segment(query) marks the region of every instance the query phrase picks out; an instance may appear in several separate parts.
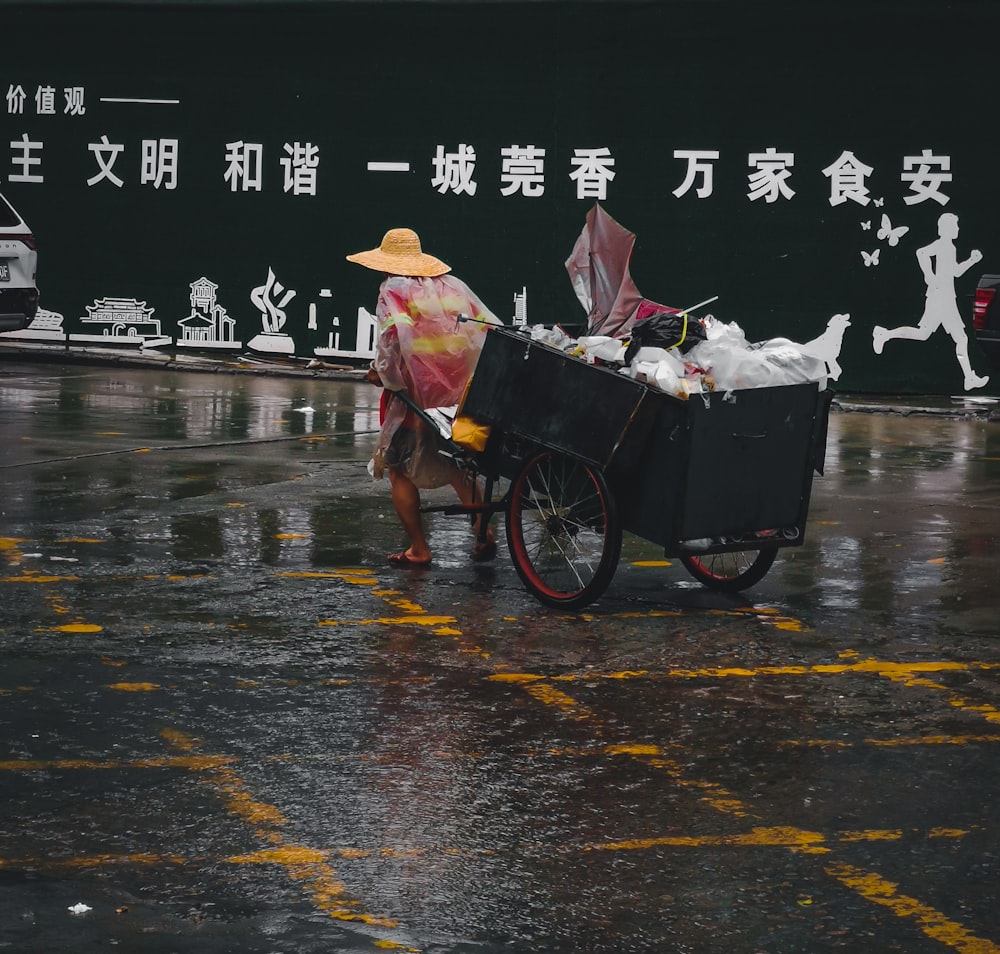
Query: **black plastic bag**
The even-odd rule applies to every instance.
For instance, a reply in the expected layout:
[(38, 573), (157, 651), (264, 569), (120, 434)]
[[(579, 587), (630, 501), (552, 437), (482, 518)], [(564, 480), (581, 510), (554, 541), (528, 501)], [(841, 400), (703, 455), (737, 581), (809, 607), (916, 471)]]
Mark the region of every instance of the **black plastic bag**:
[(657, 347), (668, 349), (677, 346), (682, 353), (686, 352), (695, 344), (706, 339), (706, 333), (703, 325), (698, 319), (688, 316), (663, 312), (651, 316), (635, 324), (631, 333), (631, 340), (625, 351), (624, 359), (626, 365), (630, 364), (638, 350), (643, 347)]

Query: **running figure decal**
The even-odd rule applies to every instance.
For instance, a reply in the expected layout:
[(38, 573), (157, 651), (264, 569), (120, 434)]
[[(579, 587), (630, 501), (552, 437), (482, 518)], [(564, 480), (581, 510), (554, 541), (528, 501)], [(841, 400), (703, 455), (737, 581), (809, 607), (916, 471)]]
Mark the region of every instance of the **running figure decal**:
[(959, 233), (958, 216), (945, 212), (938, 218), (938, 239), (916, 251), (916, 256), (927, 285), (926, 302), (923, 314), (916, 326), (901, 326), (890, 330), (877, 324), (873, 330), (873, 348), (876, 354), (881, 354), (887, 341), (897, 339), (925, 341), (940, 327), (954, 340), (957, 360), (964, 374), (964, 386), (967, 391), (983, 387), (988, 383), (989, 377), (977, 375), (972, 368), (969, 356), (969, 345), (965, 326), (956, 301), (955, 280), (984, 258), (979, 250), (972, 250), (966, 261), (959, 261), (955, 242)]

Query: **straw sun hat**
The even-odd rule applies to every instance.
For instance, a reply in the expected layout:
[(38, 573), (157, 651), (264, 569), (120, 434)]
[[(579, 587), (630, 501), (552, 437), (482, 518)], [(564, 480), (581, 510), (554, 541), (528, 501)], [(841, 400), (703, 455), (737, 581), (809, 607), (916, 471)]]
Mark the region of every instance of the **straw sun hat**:
[(442, 275), (450, 271), (450, 267), (438, 259), (422, 251), (419, 236), (412, 229), (398, 228), (386, 232), (379, 247), (346, 256), (347, 260), (377, 271), (404, 276), (432, 277)]

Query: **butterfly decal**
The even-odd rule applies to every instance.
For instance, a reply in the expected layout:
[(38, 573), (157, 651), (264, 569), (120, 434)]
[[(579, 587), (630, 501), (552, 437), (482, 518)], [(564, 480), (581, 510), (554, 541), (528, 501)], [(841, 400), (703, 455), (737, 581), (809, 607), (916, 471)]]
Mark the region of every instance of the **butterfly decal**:
[(884, 207), (884, 198), (880, 198), (878, 199), (874, 199), (874, 205), (879, 208)]
[(906, 226), (893, 227), (889, 218), (886, 214), (882, 214), (881, 219), (881, 226), (876, 234), (880, 240), (888, 240), (888, 244), (893, 247), (898, 244), (900, 240), (910, 229)]
[(860, 223), (862, 229), (867, 231), (871, 230), (872, 224), (871, 220), (867, 221), (863, 221)]
[(861, 252), (864, 263), (866, 267), (875, 266), (879, 265), (879, 258), (880, 250), (876, 248), (873, 252), (869, 253), (863, 250)]

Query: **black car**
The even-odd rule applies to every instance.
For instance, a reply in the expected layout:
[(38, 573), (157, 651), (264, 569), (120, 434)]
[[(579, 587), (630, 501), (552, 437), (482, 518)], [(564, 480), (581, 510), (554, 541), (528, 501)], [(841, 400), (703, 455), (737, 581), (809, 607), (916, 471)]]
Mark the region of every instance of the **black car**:
[(973, 325), (976, 339), (992, 366), (1000, 368), (1000, 275), (981, 275), (976, 291), (973, 312)]
[(0, 194), (0, 332), (14, 331), (26, 328), (35, 317), (38, 307), (39, 294), (36, 284), (37, 260), (37, 244), (35, 238), (24, 221), (4, 197)]

